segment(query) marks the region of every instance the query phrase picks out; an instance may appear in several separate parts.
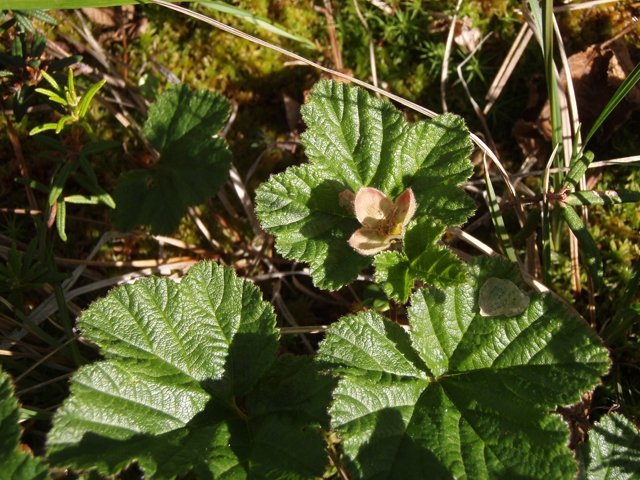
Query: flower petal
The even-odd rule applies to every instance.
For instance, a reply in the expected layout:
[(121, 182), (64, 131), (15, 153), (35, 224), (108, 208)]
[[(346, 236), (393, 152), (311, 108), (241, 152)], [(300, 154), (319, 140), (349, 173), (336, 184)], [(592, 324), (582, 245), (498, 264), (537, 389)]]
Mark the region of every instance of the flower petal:
[(397, 223), (404, 228), (410, 221), (415, 213), (416, 209), (416, 199), (410, 187), (402, 193), (395, 201), (396, 209), (395, 218)]
[(382, 191), (369, 187), (364, 187), (359, 190), (355, 198), (354, 204), (356, 217), (364, 227), (375, 228), (380, 221), (385, 219), (389, 211), (393, 207), (393, 203)]
[(353, 214), (354, 210), (355, 194), (350, 190), (347, 189), (339, 194), (339, 202), (340, 206), (344, 207), (349, 213)]
[(357, 252), (363, 255), (373, 255), (388, 248), (392, 242), (392, 238), (382, 236), (380, 233), (370, 228), (361, 228), (355, 232), (350, 238), (348, 242)]

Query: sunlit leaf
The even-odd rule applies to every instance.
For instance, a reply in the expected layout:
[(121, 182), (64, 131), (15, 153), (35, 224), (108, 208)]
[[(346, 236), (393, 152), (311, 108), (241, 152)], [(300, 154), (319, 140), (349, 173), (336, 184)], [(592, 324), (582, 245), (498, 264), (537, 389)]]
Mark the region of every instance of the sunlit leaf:
[(355, 196), (362, 187), (373, 187), (394, 201), (409, 188), (415, 196), (416, 208), (414, 218), (428, 217), (447, 225), (456, 225), (465, 221), (475, 208), (475, 203), (457, 186), (471, 176), (472, 168), (468, 158), (471, 151), (470, 137), (462, 119), (453, 115), (443, 115), (431, 120), (409, 125), (392, 105), (371, 97), (363, 90), (341, 83), (322, 81), (315, 85), (308, 102), (301, 109), (307, 128), (302, 140), (311, 164), (301, 167), (294, 167), (279, 175), (273, 176), (258, 189), (256, 210), (264, 228), (276, 236), (276, 248), (284, 257), (309, 263), (314, 283), (321, 288), (336, 289), (355, 279), (362, 268), (372, 261), (344, 244), (362, 226), (356, 219), (353, 211), (341, 204), (342, 195), (350, 190)]
[(510, 317), (484, 317), (479, 314), (478, 297), (480, 288), (491, 277), (518, 282), (517, 270), (506, 260), (482, 257), (469, 263), (469, 282), (456, 287), (421, 289), (412, 295), (409, 311), (410, 332), (372, 311), (343, 318), (329, 329), (319, 351), (318, 360), (323, 367), (341, 376), (331, 409), (332, 425), (343, 440), (343, 448), (351, 478), (401, 479), (452, 478), (494, 479), (499, 478), (573, 479), (577, 473), (577, 462), (568, 447), (569, 430), (565, 422), (553, 412), (557, 405), (571, 404), (580, 399), (581, 393), (595, 387), (610, 365), (606, 350), (596, 335), (578, 319), (569, 315), (563, 305), (550, 295), (531, 293), (531, 302), (521, 314)]
[(324, 443), (315, 426), (328, 423), (326, 411), (333, 379), (318, 376), (310, 358), (285, 356), (275, 359), (278, 338), (272, 306), (263, 301), (256, 287), (235, 277), (234, 271), (210, 262), (195, 265), (179, 284), (168, 279), (148, 278), (112, 291), (107, 297), (96, 302), (80, 316), (79, 326), (85, 338), (100, 346), (105, 360), (79, 369), (73, 378), (70, 397), (58, 411), (48, 441), (48, 457), (53, 464), (81, 469), (96, 467), (102, 474), (114, 474), (135, 460), (144, 470), (147, 478), (171, 479), (193, 470), (202, 478), (313, 478), (321, 475), (327, 460)]

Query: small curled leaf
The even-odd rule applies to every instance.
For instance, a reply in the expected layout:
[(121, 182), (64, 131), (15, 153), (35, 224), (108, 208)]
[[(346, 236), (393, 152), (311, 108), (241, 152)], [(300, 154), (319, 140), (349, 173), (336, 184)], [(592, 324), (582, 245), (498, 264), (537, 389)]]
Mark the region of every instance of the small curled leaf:
[(480, 314), (485, 317), (490, 316), (497, 316), (504, 315), (509, 317), (521, 314), (527, 307), (530, 301), (529, 297), (521, 292), (519, 288), (510, 280), (491, 277), (484, 284), (481, 288), (479, 294), (478, 302), (480, 309)]

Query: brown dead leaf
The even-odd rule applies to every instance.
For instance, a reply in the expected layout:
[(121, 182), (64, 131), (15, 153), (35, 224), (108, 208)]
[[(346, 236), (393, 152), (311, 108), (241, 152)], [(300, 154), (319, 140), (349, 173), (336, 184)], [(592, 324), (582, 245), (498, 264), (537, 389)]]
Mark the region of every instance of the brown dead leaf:
[[(464, 51), (468, 53), (474, 50), (478, 45), (482, 37), (481, 31), (473, 25), (471, 18), (467, 17), (460, 18), (462, 19), (457, 19), (454, 29), (454, 40)], [(446, 18), (441, 18), (433, 21), (428, 28), (428, 33), (433, 34), (447, 32), (449, 31), (451, 23), (450, 19)]]
[[(568, 58), (568, 62), (576, 98), (582, 135), (587, 134), (617, 89), (634, 67), (627, 48), (621, 39), (601, 45), (592, 45)], [(534, 156), (538, 161), (538, 165), (544, 165), (550, 153), (551, 126), (549, 103), (547, 99), (533, 122), (530, 116), (516, 122), (512, 132), (526, 157)], [(636, 85), (632, 90), (611, 114), (595, 135), (600, 142), (605, 141), (626, 122), (634, 110), (640, 108), (640, 88)], [(527, 110), (531, 111), (539, 101), (541, 93), (531, 82)], [(560, 76), (560, 84), (566, 91), (566, 79), (564, 69)]]
[[(622, 41), (619, 40), (612, 43), (607, 47), (613, 52), (608, 68), (608, 84), (616, 89), (620, 86), (635, 67), (633, 62), (630, 57), (627, 47)], [(640, 103), (640, 88), (637, 83), (626, 96), (626, 100), (633, 103)]]
[(83, 8), (82, 11), (89, 19), (94, 24), (101, 27), (105, 30), (98, 38), (99, 43), (105, 43), (111, 41), (122, 41), (125, 36), (129, 39), (133, 39), (138, 37), (145, 31), (148, 26), (148, 18), (140, 16), (136, 17), (134, 5), (125, 5), (120, 7), (100, 8)]
[(82, 12), (88, 17), (91, 22), (97, 25), (105, 27), (117, 27), (116, 14), (114, 8), (81, 8)]
[[(599, 45), (591, 45), (585, 51), (569, 56), (568, 63), (576, 96), (576, 100), (583, 134), (587, 133), (612, 97), (617, 89), (633, 68), (633, 64), (631, 60), (626, 46), (620, 39), (603, 48)], [(606, 141), (628, 119), (632, 112), (640, 107), (640, 90), (637, 85), (610, 115), (597, 134), (599, 141)], [(538, 127), (548, 141), (551, 137), (551, 130), (549, 105), (547, 101), (538, 119)], [(566, 75), (563, 69), (560, 77), (561, 87), (566, 88)]]

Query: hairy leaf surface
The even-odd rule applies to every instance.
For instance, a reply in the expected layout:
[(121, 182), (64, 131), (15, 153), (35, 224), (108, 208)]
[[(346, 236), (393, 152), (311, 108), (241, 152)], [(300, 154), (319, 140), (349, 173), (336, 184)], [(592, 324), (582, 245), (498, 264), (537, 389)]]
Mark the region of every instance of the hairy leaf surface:
[(321, 474), (326, 461), (324, 442), (312, 426), (328, 423), (326, 411), (332, 380), (318, 376), (309, 358), (274, 357), (278, 346), (278, 335), (271, 306), (263, 301), (257, 288), (235, 277), (233, 270), (210, 263), (201, 263), (193, 267), (180, 284), (167, 279), (149, 278), (119, 288), (95, 303), (80, 317), (79, 326), (86, 338), (100, 346), (106, 360), (82, 368), (74, 375), (71, 396), (59, 410), (49, 437), (48, 455), (53, 464), (81, 469), (95, 467), (104, 474), (114, 474), (134, 460), (144, 469), (146, 477), (169, 479), (193, 470), (203, 478), (312, 478)]
[(8, 480), (45, 480), (49, 478), (47, 465), (39, 458), (34, 458), (30, 452), (19, 447), (21, 433), (19, 408), (17, 399), (13, 395), (13, 387), (9, 376), (0, 370), (0, 478)]
[(588, 442), (581, 444), (578, 450), (578, 457), (580, 468), (579, 480), (597, 480), (614, 479), (621, 480), (638, 478), (640, 474), (640, 434), (634, 424), (629, 420), (621, 415), (611, 414), (602, 418), (589, 432)]
[(363, 90), (341, 83), (322, 81), (315, 86), (308, 103), (303, 106), (302, 114), (308, 128), (302, 139), (310, 163), (302, 167), (292, 167), (282, 174), (274, 176), (257, 190), (257, 213), (265, 229), (276, 236), (276, 249), (287, 258), (310, 263), (314, 283), (321, 288), (337, 289), (355, 279), (362, 268), (371, 264), (372, 258), (357, 253), (346, 244), (351, 235), (361, 227), (352, 210), (341, 204), (339, 195), (346, 191), (355, 194), (363, 187), (375, 187), (393, 200), (409, 188), (413, 191), (417, 205), (415, 219), (427, 216), (446, 225), (457, 225), (465, 221), (475, 208), (474, 202), (457, 186), (471, 176), (472, 168), (468, 158), (472, 148), (469, 135), (461, 118), (453, 115), (443, 115), (431, 120), (409, 125), (392, 105), (371, 97)]
[(214, 136), (222, 129), (229, 112), (229, 102), (217, 93), (204, 90), (193, 91), (185, 85), (178, 85), (161, 94), (149, 110), (149, 116), (145, 124), (144, 131), (152, 147), (160, 153), (160, 158), (156, 167), (143, 170), (133, 170), (122, 175), (113, 194), (117, 206), (112, 217), (117, 229), (124, 231), (132, 230), (140, 225), (150, 225), (154, 233), (169, 234), (175, 231), (188, 206), (201, 203), (217, 193), (228, 177), (230, 168), (231, 155), (224, 140)]
[(384, 252), (376, 256), (374, 263), (376, 270), (375, 280), (381, 284), (388, 296), (400, 302), (406, 302), (411, 292), (415, 279), (420, 279), (430, 285), (441, 287), (459, 284), (465, 280), (465, 265), (450, 251), (445, 246), (435, 245), (444, 232), (444, 227), (440, 222), (424, 217), (410, 225), (404, 239), (404, 255), (397, 252)]
[(342, 439), (352, 478), (405, 479), (442, 478), (575, 478), (577, 464), (567, 445), (569, 431), (561, 418), (551, 413), (557, 406), (576, 402), (583, 391), (593, 388), (609, 367), (607, 352), (598, 339), (581, 321), (569, 315), (561, 304), (550, 296), (530, 292), (531, 304), (518, 316), (481, 317), (477, 303), (479, 290), (489, 277), (504, 278), (519, 284), (516, 269), (507, 261), (495, 259), (479, 259), (470, 263), (468, 282), (457, 287), (421, 289), (412, 295), (409, 312), (410, 334), (371, 310), (344, 318), (330, 328), (317, 358), (324, 367), (341, 376), (331, 410), (332, 424)]

